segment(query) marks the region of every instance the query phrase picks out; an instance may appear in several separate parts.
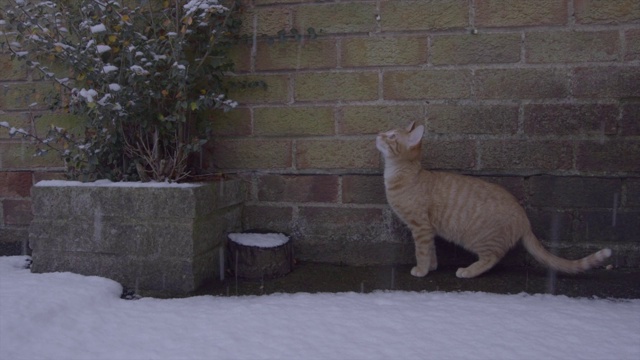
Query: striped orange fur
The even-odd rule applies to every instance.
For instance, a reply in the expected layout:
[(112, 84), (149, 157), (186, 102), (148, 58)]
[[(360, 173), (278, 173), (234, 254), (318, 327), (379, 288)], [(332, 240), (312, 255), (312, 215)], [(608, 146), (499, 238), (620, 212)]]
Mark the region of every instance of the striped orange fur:
[(500, 186), (473, 177), (443, 172), (428, 171), (421, 168), (421, 148), (424, 126), (412, 124), (406, 129), (396, 129), (378, 134), (376, 141), (376, 146), (385, 159), (384, 178), (387, 199), (392, 209), (410, 229), (415, 243), (416, 266), (410, 271), (412, 275), (420, 277), (437, 268), (437, 261), (434, 239), (436, 235), (461, 246), (477, 255), (479, 259), (467, 267), (458, 269), (456, 275), (460, 278), (473, 278), (492, 268), (521, 238), (526, 249), (536, 260), (550, 268), (567, 273), (577, 273), (601, 265), (611, 254), (611, 249), (604, 249), (578, 260), (569, 260), (558, 257), (546, 250), (532, 232), (530, 223), (524, 210), (513, 195)]

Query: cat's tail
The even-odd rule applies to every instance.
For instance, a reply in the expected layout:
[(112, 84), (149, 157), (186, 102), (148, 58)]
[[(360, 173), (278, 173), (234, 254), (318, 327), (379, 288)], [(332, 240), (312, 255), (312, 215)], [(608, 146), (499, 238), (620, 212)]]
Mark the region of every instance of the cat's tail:
[(583, 258), (576, 260), (568, 260), (554, 255), (544, 248), (542, 244), (530, 230), (529, 233), (523, 236), (523, 244), (526, 249), (536, 260), (550, 268), (562, 272), (572, 274), (582, 272), (601, 265), (607, 258), (611, 256), (612, 252), (609, 248), (605, 248)]

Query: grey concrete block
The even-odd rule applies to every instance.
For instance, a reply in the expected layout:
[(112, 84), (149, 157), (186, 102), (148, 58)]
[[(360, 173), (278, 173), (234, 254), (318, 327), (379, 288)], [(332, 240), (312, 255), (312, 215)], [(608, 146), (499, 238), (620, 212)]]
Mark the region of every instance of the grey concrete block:
[(242, 205), (246, 195), (245, 183), (226, 180), (224, 184), (214, 183), (190, 187), (113, 187), (84, 185), (80, 186), (35, 186), (32, 191), (34, 212), (35, 216), (29, 228), (29, 238), (33, 253), (33, 272), (67, 271), (81, 274), (107, 277), (140, 294), (163, 297), (190, 294), (206, 281), (219, 277), (219, 248), (225, 243), (227, 233), (241, 230)]

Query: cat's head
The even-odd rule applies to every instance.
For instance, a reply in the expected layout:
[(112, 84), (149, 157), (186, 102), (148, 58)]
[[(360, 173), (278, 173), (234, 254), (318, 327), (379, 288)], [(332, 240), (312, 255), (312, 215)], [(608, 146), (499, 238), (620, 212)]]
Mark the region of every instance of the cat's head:
[(414, 121), (405, 129), (395, 129), (385, 132), (379, 133), (376, 139), (376, 146), (386, 160), (400, 159), (413, 160), (419, 159), (421, 154), (421, 142), (424, 131), (424, 126), (422, 125), (415, 126)]

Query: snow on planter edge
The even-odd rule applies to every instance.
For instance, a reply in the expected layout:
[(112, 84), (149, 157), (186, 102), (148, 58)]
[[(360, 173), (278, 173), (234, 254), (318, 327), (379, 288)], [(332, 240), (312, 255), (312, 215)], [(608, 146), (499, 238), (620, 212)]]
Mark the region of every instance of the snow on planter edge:
[(228, 236), (230, 240), (240, 245), (257, 247), (264, 248), (270, 248), (277, 247), (283, 245), (289, 241), (289, 237), (283, 234), (279, 233), (268, 233), (264, 234), (258, 233), (229, 233)]

